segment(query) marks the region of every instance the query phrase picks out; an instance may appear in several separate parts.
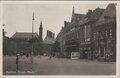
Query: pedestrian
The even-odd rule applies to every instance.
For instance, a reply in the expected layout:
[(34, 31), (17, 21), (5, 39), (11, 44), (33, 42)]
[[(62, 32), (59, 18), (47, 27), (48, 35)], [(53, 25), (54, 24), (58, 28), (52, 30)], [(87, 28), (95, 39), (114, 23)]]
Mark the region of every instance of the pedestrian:
[(22, 59), (23, 52), (20, 52), (20, 55)]
[(27, 59), (29, 56), (28, 52), (26, 55)]
[(16, 57), (16, 69), (18, 73), (18, 69), (19, 59), (19, 54), (17, 54)]
[(26, 62), (28, 65), (29, 61), (29, 53), (27, 53), (26, 55), (27, 59), (26, 57)]
[(50, 55), (50, 60), (52, 57), (52, 55)]

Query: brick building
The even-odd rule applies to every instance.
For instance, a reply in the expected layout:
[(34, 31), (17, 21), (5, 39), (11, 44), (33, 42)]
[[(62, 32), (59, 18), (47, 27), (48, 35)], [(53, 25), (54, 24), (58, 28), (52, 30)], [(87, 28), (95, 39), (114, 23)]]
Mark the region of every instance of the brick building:
[(47, 34), (45, 38), (42, 43), (42, 48), (43, 54), (49, 56), (53, 54), (53, 46), (56, 40), (55, 39), (55, 34), (52, 32), (48, 30), (47, 29)]
[[(107, 38), (108, 41), (107, 42), (111, 41), (111, 43), (114, 43), (113, 46), (115, 46), (116, 45), (115, 42), (116, 42), (116, 38), (115, 38), (116, 33), (115, 32), (116, 29), (115, 29), (116, 25), (115, 25), (115, 19), (113, 20), (113, 18), (115, 18), (116, 14), (115, 11), (111, 13), (111, 10), (114, 9), (115, 10), (115, 4), (109, 4), (106, 9), (102, 9), (98, 7), (98, 8), (96, 8), (95, 10), (88, 10), (88, 12), (86, 14), (77, 14), (74, 12), (74, 8), (73, 7), (72, 18), (71, 18), (71, 22), (67, 22), (66, 21), (64, 22), (64, 26), (58, 35), (56, 39), (57, 41), (59, 41), (62, 46), (62, 47), (64, 47), (64, 50), (61, 50), (61, 52), (63, 52), (63, 53), (66, 52), (67, 56), (70, 57), (71, 52), (80, 52), (80, 58), (82, 58), (82, 59), (95, 59), (95, 52), (97, 56), (98, 51), (96, 50), (98, 48), (98, 46), (96, 46), (97, 41), (94, 40), (94, 34), (96, 34), (97, 31), (101, 31), (102, 32), (102, 29), (106, 30), (105, 28), (110, 29), (110, 26), (109, 23), (112, 24), (113, 29), (112, 30), (109, 30), (109, 32), (111, 32), (114, 33), (113, 35), (114, 35), (114, 36), (112, 36), (113, 38), (112, 39), (113, 39), (113, 41), (111, 41), (112, 40)], [(103, 20), (103, 22), (105, 23), (105, 27), (104, 24), (102, 24), (100, 20), (103, 19), (103, 17), (108, 20)], [(114, 49), (114, 55), (115, 55), (116, 51), (115, 51), (115, 47), (111, 49)], [(108, 33), (108, 31), (104, 31)], [(109, 46), (113, 47), (109, 44)], [(116, 56), (114, 56), (114, 59)], [(112, 19), (113, 21), (111, 21)], [(108, 23), (108, 21), (110, 22)], [(104, 40), (105, 42), (106, 40)], [(103, 45), (101, 45), (103, 47)], [(101, 52), (99, 51), (99, 53)], [(100, 45), (100, 42), (99, 42)], [(63, 49), (63, 48), (60, 48)], [(109, 16), (111, 16), (109, 17)], [(109, 18), (111, 18), (109, 19)], [(63, 43), (65, 43), (63, 44)], [(101, 43), (101, 44), (103, 44)], [(113, 13), (113, 14), (112, 13)], [(105, 16), (105, 17), (104, 16)], [(108, 26), (109, 26), (109, 27)], [(99, 41), (100, 41), (100, 40)], [(102, 50), (101, 50), (102, 51)]]
[(98, 58), (101, 59), (106, 60), (110, 58), (112, 58), (112, 60), (116, 60), (116, 8), (115, 4), (109, 4), (104, 12), (99, 19), (94, 25), (93, 30), (94, 28), (93, 33), (93, 37), (94, 49), (95, 55), (96, 57), (94, 58)]
[(8, 54), (13, 55), (17, 54), (15, 53), (18, 52), (23, 52), (23, 54), (26, 54), (28, 51), (30, 54), (31, 50), (32, 44), (34, 45), (34, 50), (33, 48), (34, 52), (34, 55), (42, 54), (42, 50), (41, 46), (42, 42), (42, 29), (43, 31), (42, 25), (42, 21), (40, 24), (39, 32), (39, 36), (37, 33), (33, 33), (33, 40), (32, 37), (32, 33), (26, 32), (17, 32), (10, 38), (9, 43), (9, 48), (7, 48), (9, 52), (8, 53)]

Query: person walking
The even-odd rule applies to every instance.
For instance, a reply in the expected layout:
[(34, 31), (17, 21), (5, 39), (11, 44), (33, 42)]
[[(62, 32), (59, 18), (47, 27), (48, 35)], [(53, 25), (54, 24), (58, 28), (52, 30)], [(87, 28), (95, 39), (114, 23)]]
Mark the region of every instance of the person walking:
[(27, 59), (26, 57), (26, 62), (28, 65), (29, 61), (29, 53), (27, 53), (26, 55)]
[(18, 69), (19, 59), (19, 54), (17, 54), (16, 57), (16, 70), (18, 73)]
[(20, 55), (22, 59), (23, 52), (21, 50)]

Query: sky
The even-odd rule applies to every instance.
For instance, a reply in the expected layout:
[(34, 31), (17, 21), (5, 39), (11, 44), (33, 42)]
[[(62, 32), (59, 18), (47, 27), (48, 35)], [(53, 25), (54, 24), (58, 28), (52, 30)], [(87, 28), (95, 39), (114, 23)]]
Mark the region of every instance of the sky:
[(22, 1), (11, 1), (9, 2), (3, 2), (2, 5), (2, 23), (5, 24), (4, 28), (7, 33), (5, 34), (9, 37), (10, 37), (16, 33), (14, 32), (32, 32), (32, 25), (33, 11), (34, 13), (35, 18), (34, 25), (34, 32), (39, 32), (40, 22), (41, 21), (42, 21), (43, 27), (43, 38), (45, 38), (47, 30), (49, 30), (56, 34), (55, 35), (56, 37), (59, 32), (60, 32), (62, 26), (64, 26), (64, 21), (71, 21), (72, 11), (74, 6), (75, 12), (75, 13), (86, 14), (86, 12), (90, 9), (94, 10), (95, 9), (99, 7), (105, 9), (109, 3), (103, 2), (89, 2), (75, 1), (77, 2), (69, 1), (68, 2), (62, 1), (57, 2), (52, 1), (48, 2), (49, 1), (38, 1), (40, 2), (34, 1), (30, 2)]

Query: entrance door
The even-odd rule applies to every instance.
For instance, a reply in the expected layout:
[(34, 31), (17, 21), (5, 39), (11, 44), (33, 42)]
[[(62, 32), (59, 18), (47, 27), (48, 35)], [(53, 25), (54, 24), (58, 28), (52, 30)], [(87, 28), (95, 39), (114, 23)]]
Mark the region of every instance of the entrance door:
[(83, 51), (83, 59), (88, 59), (88, 52), (87, 51)]

